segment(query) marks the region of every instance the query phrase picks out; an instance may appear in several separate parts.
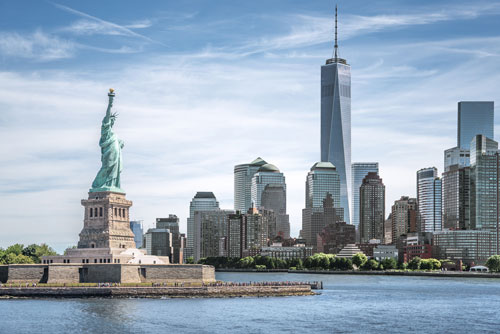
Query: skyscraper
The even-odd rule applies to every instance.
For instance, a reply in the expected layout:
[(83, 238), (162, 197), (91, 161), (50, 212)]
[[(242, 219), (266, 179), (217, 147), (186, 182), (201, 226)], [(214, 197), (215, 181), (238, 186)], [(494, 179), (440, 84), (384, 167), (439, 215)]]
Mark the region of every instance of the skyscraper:
[(419, 214), (420, 232), (432, 232), (442, 230), (442, 189), (441, 180), (437, 175), (437, 170), (434, 166), (430, 168), (425, 168), (417, 171), (417, 195)]
[(225, 237), (229, 218), (235, 212), (231, 210), (226, 210), (214, 209), (216, 210), (199, 211), (195, 211), (194, 216), (194, 237), (193, 256), (195, 261), (199, 261), (201, 258), (208, 257), (215, 257), (223, 255), (223, 251), (221, 248), (221, 239)]
[(137, 248), (142, 248), (143, 240), (143, 232), (142, 221), (130, 221), (130, 227), (131, 229), (134, 234), (134, 240)]
[(359, 227), (361, 243), (367, 243), (372, 239), (378, 239), (381, 243), (384, 239), (385, 207), (385, 186), (376, 172), (369, 172), (365, 178), (364, 178), (360, 187), (360, 218)]
[(418, 231), (418, 204), (416, 198), (410, 198), (406, 196), (402, 196), (400, 199), (395, 201), (391, 211), (391, 222), (392, 228), (391, 243), (396, 244), (399, 237), (403, 235), (407, 235), (409, 233), (413, 233)]
[(347, 64), (346, 60), (338, 57), (337, 30), (337, 10), (336, 8), (334, 57), (326, 61), (326, 64), (321, 67), (321, 161), (329, 161), (335, 166), (340, 177), (340, 204), (344, 211), (344, 218), (347, 223), (350, 223), (349, 207), (349, 198), (351, 183), (351, 80), (350, 65)]
[(494, 138), (494, 102), (490, 101), (463, 101), (458, 103), (458, 130), (457, 137), (458, 147), (465, 149), (469, 149), (471, 142), (476, 135), (480, 134), (492, 139)]
[(352, 224), (358, 227), (359, 223), (359, 209), (360, 211), (359, 202), (359, 189), (361, 185), (363, 180), (369, 172), (379, 173), (379, 167), (378, 162), (360, 162), (352, 164), (352, 171), (351, 208), (352, 219), (351, 220)]
[(197, 192), (190, 204), (190, 215), (187, 219), (187, 246), (185, 252), (185, 258), (193, 256), (194, 238), (194, 223), (195, 211), (214, 211), (219, 209), (219, 204), (215, 196), (212, 192)]
[(183, 258), (185, 246), (185, 237), (180, 233), (179, 226), (179, 218), (174, 214), (169, 214), (169, 216), (165, 218), (156, 218), (156, 229), (165, 229), (169, 230), (172, 235), (172, 241), (173, 253), (171, 257), (171, 263), (183, 263)]
[(446, 170), (442, 175), (443, 199), (443, 228), (455, 230), (458, 229), (466, 229), (470, 228), (470, 167), (460, 167), (460, 164), (455, 164), (450, 166), (445, 166)]
[(305, 206), (307, 208), (317, 208), (322, 209), (324, 200), (329, 193), (332, 198), (334, 207), (340, 212), (341, 205), (340, 204), (340, 179), (339, 174), (333, 164), (329, 162), (316, 162), (311, 168), (306, 179), (306, 193), (305, 197), (306, 201)]
[(247, 212), (248, 209), (252, 207), (251, 191), (252, 179), (254, 175), (259, 169), (259, 168), (264, 165), (268, 163), (259, 157), (250, 163), (237, 165), (234, 168), (234, 210), (239, 211), (243, 213)]

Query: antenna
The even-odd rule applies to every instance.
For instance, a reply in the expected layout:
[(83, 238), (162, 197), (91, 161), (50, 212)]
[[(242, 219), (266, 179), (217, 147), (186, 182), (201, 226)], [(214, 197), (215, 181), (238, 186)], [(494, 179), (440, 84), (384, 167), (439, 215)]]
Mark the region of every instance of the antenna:
[(335, 7), (335, 43), (334, 47), (335, 53), (334, 57), (336, 63), (338, 58), (337, 52), (338, 48), (337, 39), (337, 4)]

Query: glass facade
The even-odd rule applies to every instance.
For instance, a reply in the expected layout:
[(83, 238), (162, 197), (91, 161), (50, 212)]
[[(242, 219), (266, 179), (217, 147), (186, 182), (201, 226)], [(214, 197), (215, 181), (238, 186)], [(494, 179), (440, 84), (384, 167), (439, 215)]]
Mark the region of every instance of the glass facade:
[(359, 224), (359, 189), (361, 185), (363, 180), (369, 172), (379, 173), (379, 166), (377, 162), (368, 162), (364, 163), (361, 162), (357, 163), (352, 163), (352, 174), (351, 211), (352, 217), (351, 221), (357, 228)]
[(134, 235), (134, 239), (136, 246), (136, 248), (142, 248), (143, 244), (143, 232), (142, 221), (130, 221), (130, 227)]
[(259, 157), (250, 163), (237, 165), (234, 168), (234, 210), (244, 213), (250, 208), (252, 207), (251, 188), (252, 183), (252, 179), (254, 175), (259, 169), (259, 168), (264, 165), (268, 163)]
[(306, 201), (305, 206), (307, 208), (323, 208), (323, 202), (327, 195), (330, 194), (333, 200), (333, 206), (336, 208), (340, 208), (340, 177), (334, 165), (329, 162), (316, 162), (311, 168), (306, 180), (306, 193), (305, 197)]
[(193, 256), (195, 261), (205, 257), (214, 257), (221, 256), (224, 252), (220, 248), (221, 244), (220, 241), (226, 234), (229, 219), (230, 215), (234, 214), (234, 211), (230, 210), (224, 210), (214, 209), (216, 210), (204, 211), (195, 211), (194, 216), (194, 245)]
[(219, 209), (219, 204), (215, 196), (212, 192), (197, 192), (190, 204), (190, 214), (187, 220), (187, 245), (186, 249), (184, 253), (186, 258), (193, 256), (194, 238), (194, 223), (195, 211), (214, 211)]
[(489, 231), (467, 230), (457, 230), (455, 231), (443, 231), (435, 232), (433, 238), (434, 245), (439, 249), (439, 258), (446, 259), (461, 260), (467, 263), (484, 264), (490, 256), (497, 254), (497, 249), (496, 234)]
[(382, 241), (384, 240), (385, 207), (385, 187), (381, 179), (376, 172), (370, 172), (363, 180), (360, 190), (360, 220), (359, 227), (361, 243), (368, 243), (370, 240), (375, 239)]
[(476, 135), (480, 134), (490, 138), (494, 138), (494, 102), (490, 101), (465, 101), (458, 103), (458, 130), (457, 137), (458, 147), (465, 149), (469, 149), (472, 140)]
[(344, 218), (347, 223), (350, 223), (349, 205), (351, 186), (351, 69), (344, 59), (336, 58), (327, 60), (326, 64), (321, 67), (321, 161), (327, 161), (332, 163), (336, 168), (340, 178), (340, 196), (341, 207), (344, 208)]
[(470, 166), (470, 150), (461, 148), (455, 147), (444, 151), (444, 170), (445, 172), (449, 171), (450, 167), (456, 165), (460, 168)]
[(433, 167), (431, 168), (426, 168), (422, 169), (417, 172), (417, 196), (419, 211), (420, 232), (432, 232), (442, 230), (442, 189), (441, 180), (437, 175), (437, 169)]
[(260, 208), (262, 205), (261, 201), (262, 199), (262, 194), (264, 190), (267, 185), (282, 185), (286, 193), (286, 187), (285, 178), (283, 174), (273, 165), (268, 164), (261, 167), (256, 174), (255, 173), (252, 179), (251, 190), (251, 200), (256, 208)]
[(471, 214), (470, 212), (471, 227), (474, 229), (488, 230), (498, 232), (499, 198), (498, 194), (499, 188), (499, 164), (498, 144), (497, 142), (482, 135), (478, 135), (471, 141), (471, 160), (470, 183), (471, 198), (470, 205)]
[(269, 236), (273, 239), (275, 236), (279, 236), (285, 239), (290, 239), (290, 230), (289, 217), (286, 213), (286, 190), (284, 185), (280, 184), (268, 184), (264, 189), (261, 198), (261, 207), (268, 210), (272, 210), (276, 216), (276, 229), (275, 234)]
[(460, 165), (452, 165), (442, 174), (443, 200), (443, 228), (448, 229), (466, 229), (470, 228), (470, 167), (466, 167), (460, 168)]

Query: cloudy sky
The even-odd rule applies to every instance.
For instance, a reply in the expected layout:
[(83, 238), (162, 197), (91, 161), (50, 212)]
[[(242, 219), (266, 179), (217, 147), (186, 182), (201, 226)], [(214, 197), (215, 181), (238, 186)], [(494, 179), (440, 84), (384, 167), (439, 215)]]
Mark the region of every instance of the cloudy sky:
[[(319, 159), (320, 121), (320, 66), (333, 54), (333, 1), (225, 1), (4, 1), (0, 2), (0, 248), (13, 243), (47, 242), (59, 251), (76, 243), (84, 221), (81, 203), (100, 167), (99, 132), (110, 86), (116, 90), (115, 109), (120, 113), (114, 131), (125, 141), (122, 186), (134, 204), (130, 215), (152, 228), (155, 219), (175, 212), (181, 219), (181, 230), (185, 230), (190, 200), (197, 191), (214, 191), (223, 209), (233, 207), (233, 166), (261, 156), (286, 174), (292, 235), (298, 235), (304, 203), (304, 183), (308, 169)], [(352, 65), (352, 162), (378, 161), (386, 189), (386, 210), (401, 195), (415, 196), (415, 172), (422, 167), (436, 166), (442, 172), (443, 150), (455, 146), (457, 101), (494, 100), (500, 106), (500, 1), (339, 1), (340, 55)]]

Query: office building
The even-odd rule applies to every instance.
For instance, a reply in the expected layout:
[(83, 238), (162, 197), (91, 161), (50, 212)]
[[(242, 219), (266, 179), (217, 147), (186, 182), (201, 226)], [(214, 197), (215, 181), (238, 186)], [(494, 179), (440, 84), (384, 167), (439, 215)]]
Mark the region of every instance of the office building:
[(470, 152), (468, 149), (464, 149), (459, 147), (454, 147), (444, 151), (444, 168), (445, 172), (449, 171), (450, 167), (456, 165), (460, 168), (466, 167), (470, 166)]
[(418, 203), (416, 198), (411, 198), (407, 196), (402, 196), (400, 199), (395, 201), (391, 211), (391, 220), (392, 230), (391, 234), (392, 240), (391, 244), (396, 244), (398, 239), (403, 235), (407, 235), (409, 233), (413, 233), (417, 232), (419, 228), (418, 219)]
[(132, 231), (134, 235), (134, 240), (137, 248), (142, 248), (143, 240), (143, 232), (142, 221), (130, 221), (130, 228)]
[(366, 243), (373, 239), (382, 240), (384, 239), (385, 207), (385, 186), (376, 172), (369, 172), (363, 180), (359, 190), (360, 202), (360, 221), (359, 225), (360, 239), (361, 243)]
[(318, 245), (318, 236), (326, 226), (342, 221), (342, 212), (339, 213), (338, 209), (334, 207), (333, 197), (328, 193), (327, 196), (323, 201), (323, 208), (305, 208), (302, 212), (302, 224), (301, 237), (305, 239), (307, 246), (313, 247), (313, 251), (317, 253)]
[(173, 249), (173, 235), (168, 229), (150, 228), (144, 236), (143, 240), (144, 246), (148, 255), (153, 255), (167, 257), (172, 258), (174, 252)]
[(432, 232), (442, 230), (442, 189), (441, 180), (438, 176), (436, 167), (432, 167), (430, 168), (425, 168), (417, 171), (417, 197), (419, 213), (420, 232)]
[(379, 173), (379, 167), (378, 162), (360, 162), (352, 164), (352, 181), (351, 212), (352, 216), (351, 223), (358, 228), (359, 224), (359, 189), (361, 185), (363, 180), (369, 172)]
[(179, 228), (179, 218), (173, 214), (169, 214), (169, 216), (165, 218), (156, 218), (156, 228), (161, 229), (168, 229), (172, 234), (172, 241), (173, 253), (171, 259), (171, 263), (183, 263), (184, 252), (186, 245), (186, 240), (185, 235), (180, 233)]
[(443, 201), (443, 215), (442, 220), (444, 229), (449, 229), (453, 230), (470, 228), (470, 167), (461, 167), (457, 164), (448, 167), (446, 171), (442, 175)]
[(184, 256), (186, 258), (194, 256), (194, 225), (195, 211), (214, 211), (219, 209), (219, 204), (215, 196), (212, 192), (197, 192), (190, 204), (190, 214), (187, 220), (187, 245)]
[(398, 250), (396, 246), (394, 245), (377, 245), (373, 250), (373, 256), (377, 261), (381, 261), (387, 259), (395, 259), (397, 262), (399, 257), (398, 254)]
[(438, 258), (442, 259), (461, 260), (465, 263), (470, 264), (484, 264), (490, 256), (498, 254), (497, 243), (497, 233), (486, 230), (446, 230), (444, 231), (439, 231), (434, 233), (434, 244), (438, 252)]
[(220, 247), (221, 245), (220, 240), (225, 237), (228, 224), (229, 216), (235, 213), (231, 210), (225, 210), (215, 209), (217, 210), (205, 211), (195, 211), (194, 216), (194, 241), (193, 256), (195, 261), (198, 261), (202, 258), (223, 256), (223, 251)]
[(340, 201), (340, 177), (334, 165), (329, 162), (318, 162), (313, 165), (308, 173), (306, 180), (305, 208), (323, 208), (323, 202), (329, 193), (333, 201), (333, 207), (339, 209), (341, 208)]
[(237, 165), (234, 168), (234, 210), (242, 212), (245, 212), (252, 207), (251, 189), (252, 183), (252, 179), (254, 175), (263, 165), (268, 163), (259, 157), (250, 163)]
[(497, 142), (482, 135), (476, 135), (471, 143), (471, 155), (470, 188), (471, 195), (470, 206), (470, 223), (472, 229), (481, 230), (486, 230), (498, 233), (499, 227), (499, 216), (500, 212), (499, 203), (500, 191), (499, 187), (500, 177), (500, 166), (498, 146)]
[(354, 225), (343, 222), (334, 222), (326, 225), (317, 236), (317, 252), (336, 254), (342, 250), (346, 245), (351, 244), (355, 244), (356, 240), (356, 228)]
[(274, 235), (269, 235), (270, 239), (278, 236), (284, 239), (290, 239), (290, 229), (289, 216), (286, 212), (286, 190), (284, 184), (268, 184), (264, 189), (261, 196), (261, 204), (260, 209), (271, 210), (274, 212), (276, 219), (276, 230)]
[(336, 14), (335, 25), (335, 34), (334, 57), (326, 61), (326, 64), (321, 67), (321, 161), (327, 161), (332, 163), (336, 168), (340, 178), (340, 205), (344, 210), (344, 219), (348, 224), (350, 221), (349, 207), (351, 180), (351, 70), (350, 66), (345, 59), (338, 57), (337, 32), (337, 16)]
[(463, 101), (458, 103), (458, 130), (457, 137), (458, 147), (465, 149), (469, 149), (471, 142), (475, 136), (480, 134), (492, 139), (494, 138), (494, 102), (490, 101)]

